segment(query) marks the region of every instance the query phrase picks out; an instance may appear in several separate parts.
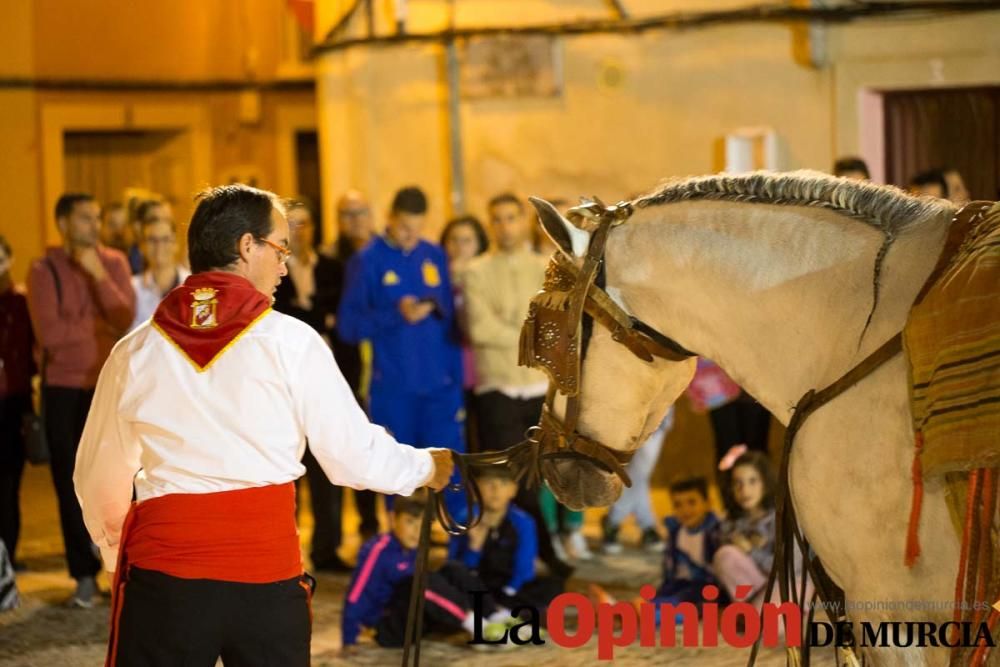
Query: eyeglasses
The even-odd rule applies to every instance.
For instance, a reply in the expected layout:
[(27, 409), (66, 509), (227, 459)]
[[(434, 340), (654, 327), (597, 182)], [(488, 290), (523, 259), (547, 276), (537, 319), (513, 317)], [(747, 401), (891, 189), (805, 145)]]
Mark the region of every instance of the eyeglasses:
[(270, 246), (277, 251), (279, 262), (286, 263), (292, 254), (292, 251), (286, 247), (275, 243), (263, 237), (259, 237), (258, 240)]

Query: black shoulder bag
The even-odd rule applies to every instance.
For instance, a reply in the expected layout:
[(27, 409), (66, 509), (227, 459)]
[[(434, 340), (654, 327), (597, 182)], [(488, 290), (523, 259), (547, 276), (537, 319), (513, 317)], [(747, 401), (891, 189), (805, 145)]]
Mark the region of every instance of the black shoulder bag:
[[(45, 431), (45, 409), (44, 390), (46, 378), (46, 369), (48, 361), (48, 352), (43, 345), (39, 373), (40, 380), (39, 387), (39, 408), (37, 416), (32, 410), (24, 414), (22, 423), (26, 457), (29, 462), (34, 465), (41, 465), (50, 462), (50, 454)], [(61, 312), (61, 304), (62, 300), (61, 285), (57, 272), (49, 259), (43, 260), (52, 274), (57, 297), (57, 312)]]

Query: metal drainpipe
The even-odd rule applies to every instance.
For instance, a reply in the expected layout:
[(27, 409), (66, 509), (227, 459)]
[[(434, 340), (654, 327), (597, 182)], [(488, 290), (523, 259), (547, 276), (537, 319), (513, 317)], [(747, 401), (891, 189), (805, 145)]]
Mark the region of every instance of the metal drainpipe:
[[(446, 48), (447, 77), (448, 81), (448, 106), (451, 189), (451, 207), (454, 215), (462, 215), (466, 212), (464, 170), (462, 143), (460, 108), (460, 97), (459, 66), (456, 41), (452, 38), (447, 41)], [(450, 0), (450, 15), (449, 20), (450, 28), (454, 29), (455, 22), (454, 5), (454, 0)]]

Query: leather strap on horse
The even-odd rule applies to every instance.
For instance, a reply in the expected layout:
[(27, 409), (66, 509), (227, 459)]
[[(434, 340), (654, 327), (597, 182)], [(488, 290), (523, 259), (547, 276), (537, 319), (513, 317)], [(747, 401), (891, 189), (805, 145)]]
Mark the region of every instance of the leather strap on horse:
[[(592, 235), (585, 259), (571, 293), (570, 304), (569, 323), (575, 323), (577, 340), (581, 340), (580, 328), (582, 327), (583, 314), (590, 290), (602, 265), (608, 235), (613, 223), (611, 219), (603, 219), (597, 229)], [(568, 396), (568, 400), (563, 427), (565, 434), (575, 433), (578, 419), (580, 406), (579, 393), (583, 382), (577, 381), (577, 391)], [(577, 377), (581, 378), (581, 371), (583, 350), (579, 349), (577, 364)], [(551, 405), (551, 400), (546, 402)]]
[(625, 452), (609, 449), (575, 431), (571, 431), (553, 413), (549, 405), (545, 405), (541, 414), (540, 428), (530, 433), (537, 448), (536, 455), (540, 461), (573, 458), (582, 458), (609, 473), (618, 475), (626, 486), (631, 487), (631, 480), (625, 467), (632, 460), (633, 452)]
[[(776, 542), (774, 562), (765, 587), (765, 600), (769, 599), (777, 580), (782, 601), (804, 604), (805, 572), (803, 572), (800, 588), (795, 589), (794, 544), (798, 545), (813, 580), (817, 596), (824, 602), (831, 621), (836, 622), (843, 612), (844, 594), (831, 580), (818, 558), (810, 558), (808, 542), (799, 530), (788, 484), (790, 456), (796, 435), (804, 422), (810, 415), (855, 385), (902, 351), (902, 333), (894, 336), (839, 379), (821, 391), (810, 390), (798, 401), (785, 434), (776, 498)], [(754, 665), (760, 644), (759, 637), (752, 650), (748, 665)], [(809, 664), (807, 653), (805, 664)]]
[(627, 313), (600, 287), (594, 286), (589, 292), (585, 311), (599, 323), (610, 331), (614, 340), (625, 346), (636, 356), (645, 362), (651, 362), (654, 356), (673, 361), (681, 361), (696, 355), (644, 322)]
[[(622, 344), (643, 361), (651, 362), (654, 356), (674, 361), (680, 361), (697, 355), (642, 321), (629, 314), (616, 303), (600, 285), (592, 284), (587, 291), (584, 312), (610, 331), (614, 340)], [(554, 258), (557, 268), (573, 279), (575, 286), (580, 284), (581, 270), (562, 254), (557, 254)]]

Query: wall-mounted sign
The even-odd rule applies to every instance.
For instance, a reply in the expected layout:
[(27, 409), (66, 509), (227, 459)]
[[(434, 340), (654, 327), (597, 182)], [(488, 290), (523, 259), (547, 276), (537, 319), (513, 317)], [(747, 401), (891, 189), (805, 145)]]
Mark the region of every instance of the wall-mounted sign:
[(460, 83), (462, 98), (473, 99), (535, 97), (552, 97), (562, 94), (563, 79), (560, 44), (555, 37), (544, 35), (477, 37), (464, 42), (460, 48), (461, 76)]

